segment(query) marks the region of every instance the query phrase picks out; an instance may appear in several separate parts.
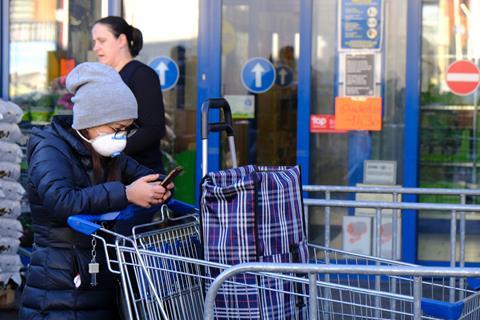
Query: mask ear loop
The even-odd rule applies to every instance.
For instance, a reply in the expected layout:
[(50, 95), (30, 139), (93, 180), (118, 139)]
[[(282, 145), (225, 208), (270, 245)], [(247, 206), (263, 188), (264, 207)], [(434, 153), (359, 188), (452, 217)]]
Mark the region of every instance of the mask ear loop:
[(92, 142), (84, 137), (77, 129), (74, 129), (81, 138), (85, 141), (91, 144)]

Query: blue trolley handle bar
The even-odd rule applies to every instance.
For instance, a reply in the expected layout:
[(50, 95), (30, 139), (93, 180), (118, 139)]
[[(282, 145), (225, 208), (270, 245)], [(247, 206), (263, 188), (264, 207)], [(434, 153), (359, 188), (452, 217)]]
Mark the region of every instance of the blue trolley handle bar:
[(81, 233), (85, 235), (91, 235), (97, 231), (101, 228), (101, 226), (88, 220), (88, 216), (82, 215), (77, 215), (73, 216), (70, 216), (67, 221), (69, 226), (76, 231)]
[[(208, 99), (202, 104), (201, 111), (201, 129), (202, 151), (202, 176), (205, 176), (208, 171), (208, 134), (211, 132), (217, 132), (226, 131), (229, 148), (232, 159), (232, 167), (238, 167), (237, 161), (235, 144), (234, 139), (233, 123), (231, 109), (226, 99), (222, 98), (214, 98), (212, 99)], [(210, 109), (222, 109), (224, 121), (209, 123), (208, 117)]]
[[(83, 214), (70, 216), (67, 220), (68, 225), (74, 230), (86, 235), (91, 235), (101, 229), (108, 233), (117, 235), (120, 237), (125, 238), (122, 235), (114, 233), (111, 231), (103, 229), (102, 226), (94, 222), (111, 221), (126, 220), (131, 218), (135, 215), (144, 212), (155, 210), (155, 211), (160, 209), (161, 205), (152, 207), (147, 209), (134, 205), (131, 205), (120, 211), (113, 212), (97, 215), (91, 215)], [(172, 199), (166, 204), (170, 209), (178, 213), (183, 214), (195, 212), (198, 212), (198, 209), (191, 205), (174, 199)]]
[(70, 216), (67, 220), (69, 226), (76, 231), (86, 235), (91, 235), (100, 229), (102, 229), (102, 226), (94, 222), (125, 220), (133, 217), (134, 213), (138, 207), (133, 205), (131, 205), (126, 208), (120, 211), (112, 212), (96, 215), (81, 214), (77, 215)]

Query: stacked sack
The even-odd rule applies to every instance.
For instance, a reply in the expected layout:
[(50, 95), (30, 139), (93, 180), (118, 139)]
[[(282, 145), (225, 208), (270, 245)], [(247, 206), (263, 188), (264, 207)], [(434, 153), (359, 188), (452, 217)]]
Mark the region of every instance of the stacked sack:
[(10, 279), (18, 285), (21, 283), (20, 270), (22, 266), (21, 259), (17, 253), (20, 243), (20, 238), (23, 233), (22, 225), (17, 219), (21, 213), (21, 201), (26, 191), (18, 181), (20, 177), (20, 164), (22, 160), (22, 151), (18, 143), (22, 140), (23, 136), (18, 125), (23, 115), (23, 111), (14, 103), (5, 101), (0, 99), (0, 291), (9, 285)]

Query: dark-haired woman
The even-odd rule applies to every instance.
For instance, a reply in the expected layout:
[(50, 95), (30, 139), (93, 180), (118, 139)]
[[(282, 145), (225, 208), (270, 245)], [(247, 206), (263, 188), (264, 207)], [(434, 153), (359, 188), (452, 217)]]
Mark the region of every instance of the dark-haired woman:
[(138, 106), (138, 118), (137, 122), (139, 129), (135, 135), (128, 141), (125, 152), (141, 164), (157, 172), (164, 173), (160, 143), (165, 134), (165, 119), (163, 99), (158, 75), (152, 68), (134, 59), (139, 53), (143, 45), (143, 39), (141, 31), (127, 23), (123, 18), (115, 16), (109, 16), (96, 21), (92, 29), (93, 49), (99, 62), (110, 66), (117, 70), (125, 83), (129, 86), (137, 100)]
[[(111, 66), (116, 70), (135, 96), (138, 106), (137, 132), (128, 141), (124, 152), (142, 165), (160, 173), (164, 173), (164, 168), (162, 162), (162, 154), (159, 141), (165, 136), (165, 117), (163, 99), (159, 78), (155, 71), (146, 64), (134, 59), (139, 53), (143, 46), (143, 39), (141, 31), (127, 23), (123, 18), (116, 16), (109, 16), (96, 21), (92, 28), (93, 49), (99, 62)], [(151, 222), (153, 215), (142, 215), (128, 221), (118, 221), (115, 227), (116, 231), (123, 234), (130, 234), (131, 226)]]

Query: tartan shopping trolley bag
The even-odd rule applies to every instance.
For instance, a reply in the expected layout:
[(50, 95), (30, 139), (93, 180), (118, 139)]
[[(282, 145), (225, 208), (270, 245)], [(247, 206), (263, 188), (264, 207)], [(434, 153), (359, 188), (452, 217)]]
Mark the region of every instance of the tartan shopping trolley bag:
[[(207, 173), (207, 157), (203, 156), (202, 161), (204, 176), (201, 183), (200, 205), (204, 259), (208, 261), (231, 265), (247, 262), (308, 262), (307, 240), (304, 232), (302, 194), (300, 170), (298, 166), (278, 166), (274, 167), (250, 165), (236, 168), (236, 157), (233, 139), (233, 127), (230, 110), (227, 102), (223, 99), (209, 99), (202, 107), (202, 147), (203, 155), (207, 153), (207, 140), (209, 131), (227, 131), (233, 168), (220, 171)], [(306, 307), (303, 299), (290, 294), (281, 293), (292, 291), (303, 292), (304, 288), (300, 285), (296, 288), (279, 288), (285, 285), (293, 285), (278, 282), (271, 278), (261, 280), (254, 275), (247, 275), (237, 282), (245, 281), (252, 286), (246, 289), (234, 284), (227, 284), (216, 298), (216, 313), (223, 319), (296, 319), (304, 317)], [(208, 112), (210, 108), (222, 109), (225, 121), (213, 124), (208, 124)], [(214, 268), (206, 268), (207, 278), (214, 278), (220, 271)], [(272, 289), (258, 291), (258, 286)], [(267, 283), (257, 283), (263, 280)]]
[[(249, 166), (209, 173), (203, 180), (200, 205), (204, 253), (204, 260), (231, 265), (247, 262), (307, 262), (309, 257), (303, 222), (303, 209), (301, 195), (300, 171), (298, 167), (259, 167), (251, 165)], [(224, 310), (224, 318), (236, 318), (243, 313), (238, 309), (245, 309), (246, 318), (252, 318), (252, 314), (258, 318), (279, 319), (293, 319), (302, 318), (301, 313), (306, 311), (302, 299), (289, 294), (275, 292), (276, 280), (271, 278), (264, 278), (268, 283), (258, 283), (255, 275), (246, 275), (246, 281), (252, 285), (251, 289), (242, 289), (245, 293), (239, 295), (237, 285), (226, 285), (216, 299), (216, 311), (218, 316)], [(218, 270), (207, 268), (208, 278), (218, 276)], [(271, 291), (258, 291), (257, 286), (271, 288)], [(283, 292), (293, 291), (289, 288), (282, 288)], [(301, 287), (294, 290), (303, 290)], [(230, 304), (235, 304), (235, 308)]]

